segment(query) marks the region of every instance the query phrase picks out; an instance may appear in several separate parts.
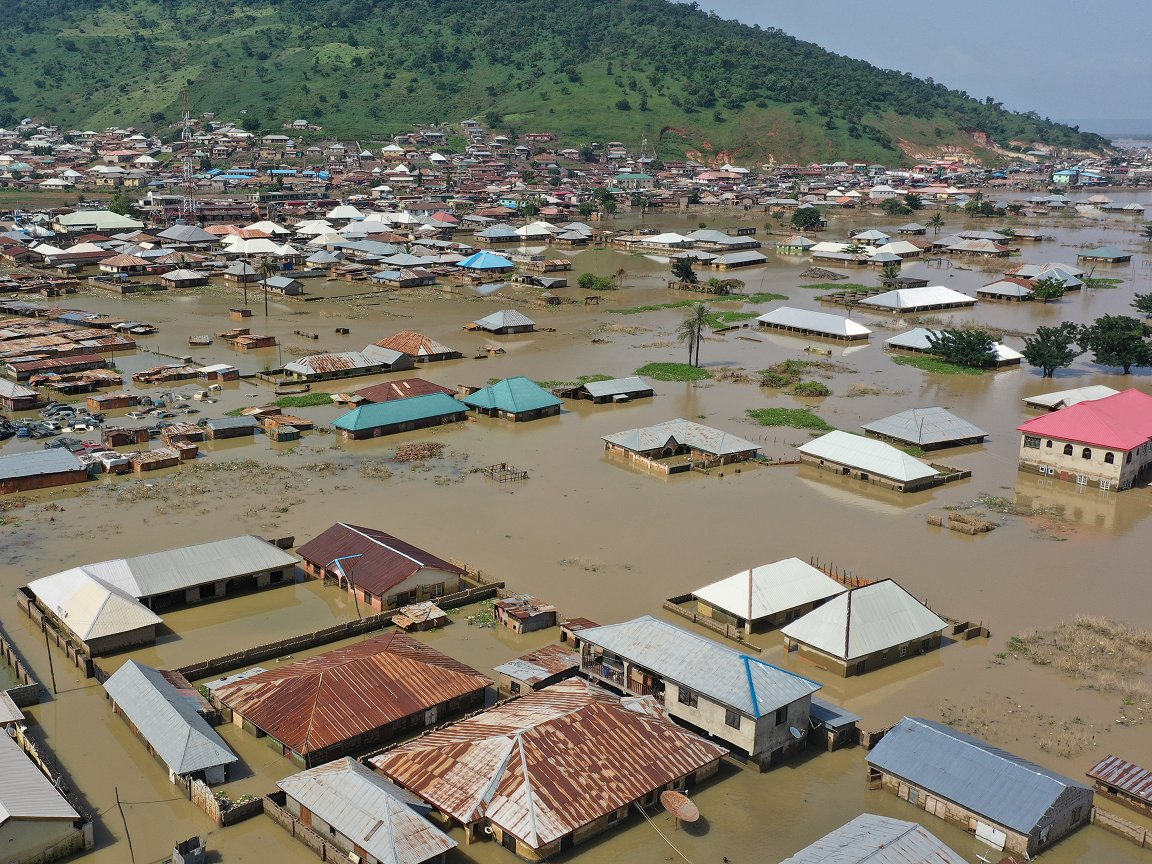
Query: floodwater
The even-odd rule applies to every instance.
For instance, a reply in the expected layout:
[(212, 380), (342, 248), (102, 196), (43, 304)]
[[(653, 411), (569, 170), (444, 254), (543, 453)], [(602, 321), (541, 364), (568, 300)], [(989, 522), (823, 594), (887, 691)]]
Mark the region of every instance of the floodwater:
[[(608, 623), (660, 610), (660, 601), (757, 564), (795, 555), (873, 579), (892, 577), (944, 615), (983, 623), (993, 634), (853, 679), (837, 679), (784, 653), (778, 633), (754, 634), (764, 658), (824, 683), (823, 695), (862, 715), (864, 729), (882, 729), (906, 713), (949, 721), (1075, 778), (1107, 752), (1147, 764), (1152, 732), (1141, 706), (1005, 654), (1007, 638), (1089, 612), (1145, 627), (1152, 618), (1146, 543), (1152, 489), (1105, 493), (1016, 474), (1017, 425), (1033, 415), (1019, 402), (1024, 395), (1090, 384), (1149, 387), (1152, 369), (1121, 377), (1082, 358), (1049, 382), (1027, 367), (978, 376), (935, 376), (894, 364), (881, 348), (884, 338), (916, 324), (853, 310), (875, 332), (871, 345), (832, 348), (827, 399), (800, 399), (740, 382), (656, 383), (656, 398), (623, 405), (567, 404), (564, 415), (521, 425), (490, 419), (359, 443), (313, 432), (296, 444), (271, 446), (266, 438), (205, 444), (197, 472), (182, 468), (27, 496), (23, 507), (4, 501), (0, 584), (8, 595), (30, 579), (79, 564), (250, 532), (306, 540), (338, 519), (381, 528), (556, 604), (563, 613)], [(85, 294), (67, 298), (67, 305), (156, 323), (161, 331), (115, 361), (126, 374), (191, 353), (197, 362), (235, 362), (245, 373), (277, 365), (304, 350), (356, 350), (399, 329), (419, 329), (470, 356), (487, 341), (506, 347), (505, 356), (431, 364), (413, 373), (450, 387), (518, 374), (558, 381), (594, 374), (626, 375), (647, 362), (684, 360), (673, 334), (681, 309), (621, 315), (610, 310), (668, 302), (666, 261), (607, 250), (572, 252), (576, 272), (625, 273), (623, 291), (604, 292), (601, 306), (528, 307), (499, 294), (484, 299), (441, 293), (362, 296), (364, 287), (309, 280), (305, 289), (327, 299), (308, 303), (273, 298), (265, 320), (262, 298), (252, 293), (251, 331), (276, 333), (282, 347), (237, 355), (219, 340), (208, 349), (188, 349), (187, 336), (229, 329), (227, 309), (240, 304), (240, 290), (220, 288), (129, 298)], [(97, 849), (85, 862), (160, 861), (177, 840), (203, 832), (222, 861), (314, 861), (312, 854), (262, 818), (220, 831), (174, 791), (161, 768), (109, 709), (96, 682), (79, 678), (8, 600), (0, 617), (41, 681), (57, 694), (27, 713), (97, 819)], [(791, 464), (702, 476), (652, 477), (606, 459), (599, 436), (676, 417), (695, 419), (757, 441), (769, 456), (790, 458), (807, 431), (755, 427), (744, 415), (748, 408), (808, 406), (842, 430), (912, 407), (942, 405), (990, 432), (987, 445), (944, 452), (933, 458), (974, 472), (971, 479), (914, 495), (899, 495)], [(987, 847), (887, 794), (867, 791), (862, 749), (806, 757), (765, 775), (732, 767), (694, 794), (705, 822), (680, 831), (665, 814), (639, 819), (572, 853), (591, 864), (625, 860), (653, 864), (682, 856), (692, 862), (778, 861), (863, 811), (915, 819), (973, 861)], [(1010, 334), (1058, 322), (1128, 313), (1133, 291), (1151, 291), (1152, 257), (1130, 216), (1091, 221), (1069, 216), (1028, 221), (1055, 236), (984, 272), (976, 261), (937, 271), (915, 261), (903, 270), (969, 292), (1017, 263), (1074, 262), (1076, 250), (1107, 243), (1138, 252), (1132, 264), (1095, 271), (1124, 281), (1115, 288), (1073, 293), (1057, 304), (992, 304), (936, 315), (943, 322), (978, 321)], [(100, 661), (112, 669), (129, 658), (172, 667), (357, 617), (349, 597), (311, 581), (166, 614), (167, 632), (156, 645)], [(468, 626), (464, 609), (446, 630), (419, 636), (482, 671), (555, 638), (555, 631), (523, 637)], [(710, 335), (700, 350), (704, 366), (757, 370), (804, 353), (808, 341), (746, 330)], [(973, 538), (928, 526), (925, 519), (985, 493), (1036, 508), (1063, 508), (1063, 518), (1007, 516), (996, 531)], [(293, 768), (256, 739), (229, 725), (221, 732), (245, 763), (226, 790), (233, 795), (269, 792)], [(1054, 864), (1140, 861), (1147, 853), (1092, 826), (1043, 855)], [(820, 308), (798, 274), (809, 261), (772, 255), (769, 265), (739, 274), (748, 290), (787, 294), (789, 305)], [(552, 332), (482, 339), (461, 325), (505, 306), (519, 306)], [(671, 230), (749, 222), (764, 230), (765, 214), (647, 215), (644, 223)], [(198, 406), (206, 416), (271, 400), (268, 387), (244, 382), (226, 385), (218, 405)], [(396, 445), (421, 439), (445, 443), (446, 457), (415, 468), (386, 462)], [(828, 237), (843, 238), (850, 227), (892, 227), (902, 222), (864, 213), (834, 216)], [(529, 471), (528, 481), (500, 486), (471, 469), (505, 461)], [(456, 861), (511, 862), (510, 852), (482, 842), (457, 853)], [(331, 392), (358, 388), (400, 374), (320, 385)], [(326, 424), (341, 411), (326, 407), (290, 410)], [(1149, 193), (1109, 193), (1115, 201), (1152, 203)], [(945, 231), (989, 226), (950, 217)], [(40, 447), (13, 438), (0, 454)], [(385, 464), (392, 476), (360, 471), (365, 462)], [(851, 280), (874, 284), (876, 271), (862, 267)], [(1105, 803), (1135, 823), (1141, 817)]]

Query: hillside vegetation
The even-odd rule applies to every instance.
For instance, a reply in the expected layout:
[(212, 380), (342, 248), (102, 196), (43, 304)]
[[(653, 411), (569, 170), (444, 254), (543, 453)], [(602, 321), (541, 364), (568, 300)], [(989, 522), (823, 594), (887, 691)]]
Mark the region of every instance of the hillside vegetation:
[(475, 117), (503, 129), (556, 132), (567, 144), (619, 139), (635, 149), (645, 137), (661, 156), (688, 153), (737, 159), (822, 160), (845, 158), (897, 164), (908, 153), (964, 148), (988, 156), (980, 132), (1002, 147), (1033, 142), (1088, 149), (1104, 146), (1103, 139), (1039, 117), (1005, 111), (990, 97), (980, 101), (939, 84), (839, 56), (773, 29), (749, 27), (667, 0), (568, 0), (558, 3), (505, 0), (491, 4), (458, 0), (7, 0), (0, 35), (0, 126), (31, 115), (76, 128), (161, 125), (179, 118), (181, 88), (190, 85), (193, 112), (212, 111), (225, 120), (240, 117), (253, 129), (275, 129), (299, 117), (321, 125), (327, 133), (372, 140), (419, 125)]

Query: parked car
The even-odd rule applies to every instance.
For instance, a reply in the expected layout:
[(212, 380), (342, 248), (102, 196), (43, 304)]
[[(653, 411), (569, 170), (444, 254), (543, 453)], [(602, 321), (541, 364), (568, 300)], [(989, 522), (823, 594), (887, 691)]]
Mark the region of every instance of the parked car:
[(81, 420), (72, 423), (68, 428), (67, 431), (78, 432), (86, 432), (95, 431), (99, 428), (98, 424)]
[(154, 412), (152, 416), (159, 419), (170, 419), (176, 417), (176, 414), (166, 411), (157, 411), (159, 412)]
[(183, 413), (189, 415), (198, 414), (201, 412), (196, 408), (188, 407), (183, 409)]
[(128, 413), (124, 416), (134, 419), (144, 419), (150, 416), (148, 412), (140, 411), (133, 411)]

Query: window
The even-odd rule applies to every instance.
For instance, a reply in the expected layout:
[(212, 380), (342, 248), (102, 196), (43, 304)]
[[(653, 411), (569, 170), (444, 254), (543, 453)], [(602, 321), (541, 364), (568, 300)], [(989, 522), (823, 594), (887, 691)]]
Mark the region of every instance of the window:
[(517, 682), (511, 682), (509, 689), (511, 694), (515, 695), (521, 693), (521, 685)]
[(741, 724), (741, 717), (739, 713), (730, 709), (726, 709), (725, 716), (725, 724), (730, 727), (735, 729), (739, 729)]
[(1115, 460), (1115, 454), (1111, 452), (1107, 452), (1104, 457), (1104, 462), (1107, 464), (1114, 464)]
[(907, 656), (908, 646), (906, 645), (901, 645), (899, 649), (899, 658), (903, 658)]
[(1024, 447), (1028, 449), (1040, 449), (1041, 438), (1034, 436), (1026, 436), (1024, 438)]
[(1051, 449), (1053, 445), (1053, 443), (1051, 439), (1050, 439), (1046, 441), (1045, 447), (1049, 449)]
[(921, 653), (929, 651), (931, 647), (931, 638), (927, 638), (922, 640), (920, 649)]
[(678, 687), (678, 702), (689, 707), (696, 708), (698, 703), (698, 695), (689, 689), (684, 687)]
[(1073, 450), (1073, 446), (1070, 444), (1065, 444), (1063, 451), (1064, 456), (1072, 456), (1074, 451)]
[(788, 718), (788, 706), (782, 706), (775, 711), (775, 724), (778, 726), (786, 722)]
[(1091, 448), (1084, 447), (1082, 451), (1082, 459), (1088, 460), (1092, 460), (1092, 452)]
[(369, 603), (370, 604), (373, 600), (373, 596), (369, 591), (364, 591), (363, 599), (365, 603)]

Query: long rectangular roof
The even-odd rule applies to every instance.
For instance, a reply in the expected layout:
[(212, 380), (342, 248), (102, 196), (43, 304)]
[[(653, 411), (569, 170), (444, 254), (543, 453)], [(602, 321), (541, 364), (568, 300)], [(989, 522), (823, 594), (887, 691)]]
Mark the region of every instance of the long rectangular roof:
[(759, 450), (758, 445), (721, 430), (678, 418), (655, 425), (602, 436), (602, 440), (635, 452), (644, 452), (664, 447), (671, 439), (706, 453), (721, 456)]
[(940, 406), (910, 409), (863, 425), (863, 429), (878, 435), (922, 446), (972, 439), (983, 439), (988, 435), (985, 431)]
[(540, 848), (719, 759), (729, 751), (675, 725), (654, 697), (620, 698), (581, 679), (569, 679), (446, 726), (371, 758), (375, 768), (460, 823), (471, 824), (486, 819), (533, 848)]
[(584, 384), (584, 389), (594, 398), (599, 398), (648, 390), (652, 389), (652, 385), (639, 376), (630, 376), (624, 378), (599, 381), (591, 381)]
[(1082, 443), (1125, 451), (1130, 450), (1152, 439), (1152, 397), (1132, 388), (1112, 396), (1078, 403), (1035, 418), (1017, 427), (1024, 434)]
[(162, 619), (141, 603), (131, 594), (90, 574), (85, 568), (78, 567), (32, 581), (28, 586), (43, 606), (63, 621), (72, 632), (85, 642), (95, 639), (127, 632), (162, 623)]
[(1114, 755), (1108, 755), (1087, 772), (1087, 776), (1097, 780), (1127, 795), (1138, 799), (1147, 804), (1152, 804), (1152, 772)]
[(828, 334), (836, 337), (867, 336), (873, 331), (846, 317), (829, 313), (790, 307), (780, 307), (758, 317), (757, 321), (765, 324)]
[(334, 428), (355, 432), (375, 428), (450, 416), (464, 413), (468, 410), (462, 402), (443, 392), (433, 392), (422, 395), (382, 402), (376, 402), (359, 406), (333, 421)]
[(0, 456), (0, 480), (5, 480), (42, 475), (56, 474), (79, 470), (83, 467), (78, 458), (66, 448), (57, 447), (48, 449)]
[(12, 820), (75, 820), (81, 817), (23, 751), (19, 744), (6, 734), (0, 734), (0, 827)]
[(1027, 405), (1051, 410), (1070, 406), (1081, 402), (1099, 399), (1115, 395), (1121, 391), (1102, 385), (1091, 385), (1085, 387), (1068, 389), (1027, 397), (1022, 400)]
[(779, 863), (781, 864), (966, 864), (967, 860), (917, 823), (864, 813)]
[(236, 762), (238, 758), (199, 713), (190, 701), (184, 696), (157, 670), (130, 660), (105, 681), (104, 687), (115, 703), (174, 774), (181, 775)]
[[(885, 340), (885, 346), (909, 350), (928, 351), (931, 347), (930, 336), (936, 336), (940, 332), (924, 328), (915, 328)], [(1021, 359), (1023, 355), (1010, 347), (998, 342), (994, 342), (993, 347), (998, 361), (1016, 360)]]
[(580, 639), (625, 658), (669, 680), (687, 687), (717, 702), (757, 719), (819, 690), (821, 685), (766, 663), (713, 640), (651, 616), (643, 616), (627, 622), (585, 629), (580, 632)]
[(1083, 790), (1086, 805), (1091, 803), (1092, 795), (1089, 787), (943, 724), (920, 718), (905, 717), (884, 736), (866, 758), (869, 764), (912, 783), (939, 797), (946, 799), (997, 824), (1028, 835), (1038, 828), (1062, 794), (1068, 789)]
[(859, 303), (863, 306), (875, 307), (898, 311), (912, 311), (918, 309), (942, 306), (970, 306), (976, 304), (976, 299), (943, 286), (924, 286), (916, 288), (904, 288), (892, 290), (861, 299)]
[(884, 442), (839, 430), (835, 430), (797, 447), (801, 452), (807, 455), (849, 466), (865, 472), (901, 482), (908, 482), (935, 476), (941, 472), (923, 462)]
[(456, 847), (457, 843), (416, 812), (412, 804), (423, 805), (419, 800), (350, 757), (343, 758), (282, 779), (277, 784), (281, 790), (368, 853), (381, 864), (419, 864), (435, 858)]
[(786, 637), (813, 647), (831, 656), (849, 661), (902, 644), (919, 641), (941, 631), (948, 624), (895, 582), (887, 579), (842, 593), (800, 618), (782, 628), (781, 633)]
[(455, 390), (420, 378), (407, 378), (374, 385), (355, 391), (354, 395), (361, 397), (368, 402), (379, 403), (401, 400), (434, 393), (453, 394)]
[(843, 592), (847, 589), (821, 571), (797, 558), (794, 557), (758, 566), (695, 590), (693, 596), (713, 607), (744, 619), (757, 620), (810, 603), (825, 600)]

